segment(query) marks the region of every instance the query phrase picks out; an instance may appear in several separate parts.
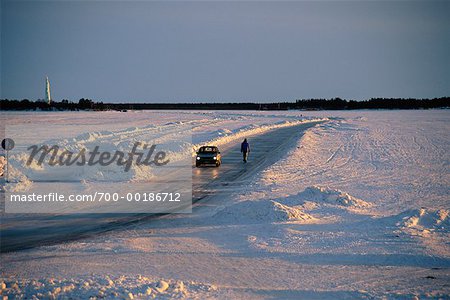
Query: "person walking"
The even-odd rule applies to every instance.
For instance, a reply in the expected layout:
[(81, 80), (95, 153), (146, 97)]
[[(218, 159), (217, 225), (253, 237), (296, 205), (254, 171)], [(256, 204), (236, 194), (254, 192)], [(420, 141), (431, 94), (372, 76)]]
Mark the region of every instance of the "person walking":
[(248, 155), (250, 151), (250, 147), (248, 142), (246, 138), (245, 138), (243, 142), (241, 144), (241, 151), (243, 154), (243, 160), (245, 164), (247, 161)]

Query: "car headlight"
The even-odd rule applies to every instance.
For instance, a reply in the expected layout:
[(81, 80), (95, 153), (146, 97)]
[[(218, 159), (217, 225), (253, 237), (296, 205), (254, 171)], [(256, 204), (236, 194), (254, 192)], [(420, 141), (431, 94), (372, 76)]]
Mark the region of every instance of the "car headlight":
[(195, 159), (200, 160), (200, 157), (196, 156), (198, 157)]
[(217, 158), (218, 157), (214, 156), (213, 159), (216, 160)]

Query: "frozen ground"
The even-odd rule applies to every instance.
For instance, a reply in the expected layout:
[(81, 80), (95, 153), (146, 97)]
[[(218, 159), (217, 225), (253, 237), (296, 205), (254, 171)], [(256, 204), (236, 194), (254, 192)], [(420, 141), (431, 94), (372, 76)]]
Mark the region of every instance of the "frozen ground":
[[(450, 254), (449, 209), (450, 175), (449, 171), (450, 115), (448, 110), (427, 111), (368, 111), (307, 113), (309, 117), (331, 117), (326, 121), (306, 130), (277, 150), (263, 168), (253, 168), (242, 177), (228, 181), (217, 181), (214, 192), (197, 203), (192, 215), (171, 215), (86, 239), (22, 251), (2, 254), (3, 295), (31, 295), (67, 297), (96, 297), (219, 298), (318, 298), (450, 298)], [(216, 131), (207, 132), (197, 123), (199, 141), (218, 138), (225, 128), (233, 132), (232, 124), (261, 122), (274, 124), (286, 120), (297, 120), (301, 112), (214, 112), (210, 113), (187, 112), (173, 116), (196, 120), (201, 116), (208, 120), (212, 117), (230, 125), (219, 124)], [(270, 130), (259, 134), (270, 140)]]

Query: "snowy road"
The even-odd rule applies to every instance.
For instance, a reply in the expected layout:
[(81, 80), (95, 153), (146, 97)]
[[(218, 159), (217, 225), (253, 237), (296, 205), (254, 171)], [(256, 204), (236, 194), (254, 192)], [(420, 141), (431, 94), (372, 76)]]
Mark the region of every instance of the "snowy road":
[(203, 198), (210, 194), (216, 194), (219, 192), (230, 192), (234, 191), (236, 187), (241, 187), (249, 183), (255, 174), (286, 155), (288, 150), (292, 148), (293, 144), (303, 135), (304, 131), (316, 125), (321, 122), (315, 122), (277, 129), (268, 132), (264, 134), (247, 136), (250, 144), (251, 150), (248, 163), (244, 164), (242, 160), (242, 155), (240, 151), (240, 141), (224, 145), (221, 149), (223, 155), (221, 168), (195, 168), (193, 172), (193, 186), (195, 201)]
[[(204, 203), (209, 195), (228, 190), (232, 191), (234, 187), (246, 184), (257, 171), (261, 170), (277, 160), (286, 153), (292, 143), (298, 140), (305, 130), (318, 123), (314, 122), (271, 130), (264, 134), (254, 134), (248, 136), (251, 146), (251, 155), (247, 164), (243, 164), (240, 149), (240, 141), (226, 144), (221, 147), (223, 162), (221, 168), (193, 168), (193, 202), (202, 199)], [(123, 229), (128, 225), (138, 222), (145, 222), (159, 215), (137, 214), (109, 214), (103, 215), (97, 214), (49, 215), (39, 214), (35, 215), (24, 215), (19, 223), (14, 219), (12, 224), (8, 224), (8, 219), (2, 221), (1, 242), (1, 251), (15, 251), (43, 245), (55, 244), (63, 242), (92, 236), (104, 232)]]

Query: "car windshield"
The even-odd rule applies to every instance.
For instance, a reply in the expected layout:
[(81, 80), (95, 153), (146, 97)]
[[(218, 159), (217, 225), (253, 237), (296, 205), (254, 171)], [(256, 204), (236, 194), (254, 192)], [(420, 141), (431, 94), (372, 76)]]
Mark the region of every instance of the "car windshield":
[(199, 149), (199, 153), (217, 153), (218, 151), (217, 147), (202, 147)]

